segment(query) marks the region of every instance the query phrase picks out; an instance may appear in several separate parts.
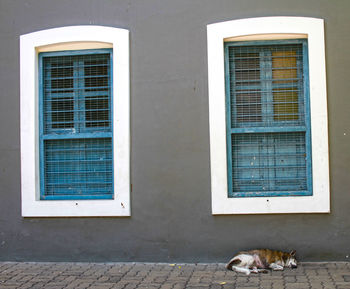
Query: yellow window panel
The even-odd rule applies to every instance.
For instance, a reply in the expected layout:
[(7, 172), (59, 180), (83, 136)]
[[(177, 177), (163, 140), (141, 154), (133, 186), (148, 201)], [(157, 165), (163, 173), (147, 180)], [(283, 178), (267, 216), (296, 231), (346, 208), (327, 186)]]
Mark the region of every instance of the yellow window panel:
[(272, 52), (272, 76), (275, 83), (289, 83), (297, 81), (297, 55), (295, 50), (291, 50), (289, 51), (276, 51)]
[(298, 120), (299, 118), (298, 92), (296, 89), (290, 88), (281, 88), (277, 89), (274, 89), (273, 92), (274, 106), (273, 104), (274, 110), (274, 121), (285, 121)]

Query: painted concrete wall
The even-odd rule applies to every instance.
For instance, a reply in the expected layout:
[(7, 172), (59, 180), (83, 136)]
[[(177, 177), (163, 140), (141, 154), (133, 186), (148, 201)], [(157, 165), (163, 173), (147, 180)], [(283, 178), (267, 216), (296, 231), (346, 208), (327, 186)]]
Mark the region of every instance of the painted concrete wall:
[[(350, 100), (349, 96), (350, 36), (350, 2), (346, 0), (331, 1), (231, 0), (146, 0), (142, 1), (104, 0), (26, 0), (0, 0), (0, 88), (0, 213), (0, 260), (64, 261), (153, 261), (224, 262), (237, 250), (259, 247), (266, 247), (289, 250), (295, 248), (301, 260), (348, 260), (350, 237)], [(330, 147), (331, 214), (255, 215), (211, 216), (207, 72), (206, 24), (241, 18), (275, 15), (316, 17), (325, 19), (326, 49)], [(55, 27), (82, 24), (104, 25), (129, 29), (131, 48), (131, 170), (132, 186), (131, 203), (132, 217), (126, 218), (22, 218), (20, 209), (19, 70), (19, 35)]]

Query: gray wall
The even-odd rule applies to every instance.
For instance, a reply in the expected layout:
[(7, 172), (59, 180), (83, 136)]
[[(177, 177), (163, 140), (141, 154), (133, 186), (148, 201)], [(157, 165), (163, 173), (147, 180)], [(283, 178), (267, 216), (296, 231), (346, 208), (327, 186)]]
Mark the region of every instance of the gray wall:
[[(350, 1), (283, 0), (144, 0), (140, 1), (112, 0), (0, 0), (0, 125), (0, 260), (64, 261), (153, 261), (218, 262), (225, 261), (237, 250), (255, 247), (268, 247), (280, 249), (297, 249), (301, 260), (345, 260), (350, 253), (350, 140), (350, 83), (349, 78), (350, 52)], [(211, 206), (209, 153), (206, 24), (241, 18), (274, 15), (319, 17), (325, 19), (330, 148), (331, 194), (331, 214), (211, 216)], [(19, 35), (55, 27), (82, 24), (95, 24), (129, 29), (131, 38), (131, 122), (132, 138), (131, 171), (133, 190), (131, 197), (132, 205), (132, 217), (125, 218), (21, 218), (20, 200), (19, 77)]]

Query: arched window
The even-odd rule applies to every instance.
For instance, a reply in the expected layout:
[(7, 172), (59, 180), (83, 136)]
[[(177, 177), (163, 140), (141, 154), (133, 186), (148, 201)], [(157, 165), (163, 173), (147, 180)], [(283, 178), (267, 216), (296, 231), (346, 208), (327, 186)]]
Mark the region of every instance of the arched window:
[(125, 29), (97, 26), (71, 26), (40, 31), (21, 36), (21, 148), (22, 170), (22, 216), (130, 216), (129, 147), (129, 33)]

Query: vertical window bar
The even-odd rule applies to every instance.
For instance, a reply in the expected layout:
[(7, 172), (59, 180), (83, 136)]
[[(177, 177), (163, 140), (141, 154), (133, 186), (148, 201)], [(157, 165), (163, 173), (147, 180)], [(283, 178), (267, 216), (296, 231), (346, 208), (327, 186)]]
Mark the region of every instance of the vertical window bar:
[(312, 194), (313, 187), (312, 182), (313, 178), (312, 173), (312, 156), (311, 151), (312, 147), (311, 140), (312, 135), (311, 132), (311, 124), (310, 126), (311, 120), (310, 102), (309, 79), (309, 63), (308, 50), (308, 46), (306, 41), (304, 41), (302, 46), (303, 62), (303, 93), (305, 100), (305, 121), (307, 125), (306, 136), (306, 149), (307, 153), (306, 157), (307, 161), (307, 171), (308, 181), (307, 185), (309, 190)]
[[(232, 116), (237, 114), (236, 108), (236, 104), (235, 102), (236, 96), (232, 97), (230, 96), (235, 93), (232, 89), (230, 84), (235, 83), (235, 73), (231, 73), (235, 68), (235, 63), (232, 59), (232, 55), (231, 51), (228, 46), (225, 46), (225, 83), (226, 97), (225, 101), (226, 113), (226, 131), (227, 131), (226, 135), (228, 136), (230, 133), (228, 132), (236, 121)], [(232, 180), (232, 169), (227, 170), (228, 187), (228, 191), (232, 193), (232, 182), (229, 180)], [(227, 137), (227, 151), (228, 156), (233, 156), (232, 147), (232, 141), (231, 137)], [(227, 168), (233, 168), (232, 167), (232, 157), (227, 157)]]

